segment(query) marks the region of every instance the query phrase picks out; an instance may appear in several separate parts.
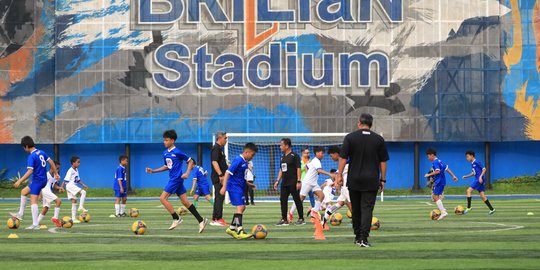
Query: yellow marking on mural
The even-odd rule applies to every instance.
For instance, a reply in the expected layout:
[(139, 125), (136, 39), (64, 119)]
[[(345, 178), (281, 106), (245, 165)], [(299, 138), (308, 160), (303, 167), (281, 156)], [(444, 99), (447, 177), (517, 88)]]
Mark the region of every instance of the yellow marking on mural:
[[(516, 91), (516, 98), (514, 106), (515, 110), (522, 114), (527, 120), (525, 130), (525, 134), (529, 139), (536, 140), (540, 140), (540, 104), (538, 99), (532, 96), (526, 97), (527, 91), (528, 81), (523, 84), (522, 88)], [(536, 103), (536, 108), (534, 107)]]
[(510, 66), (517, 64), (521, 61), (522, 55), (522, 32), (521, 17), (519, 5), (518, 0), (510, 0), (512, 12), (511, 11), (513, 23), (513, 43), (512, 47), (508, 48), (503, 57), (503, 60), (507, 68), (509, 75), (511, 72)]
[(539, 72), (540, 74), (540, 1), (536, 1), (533, 11), (532, 15), (533, 17), (533, 31), (536, 43), (536, 64), (537, 72)]

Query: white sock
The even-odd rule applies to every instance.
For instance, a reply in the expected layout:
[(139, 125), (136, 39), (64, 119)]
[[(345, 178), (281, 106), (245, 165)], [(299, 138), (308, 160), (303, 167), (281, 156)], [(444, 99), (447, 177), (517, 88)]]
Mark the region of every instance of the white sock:
[(20, 208), (18, 214), (18, 215), (22, 217), (24, 214), (24, 210), (26, 205), (27, 197), (21, 195), (20, 202)]
[(60, 208), (59, 207), (55, 207), (54, 212), (54, 218), (58, 219), (60, 211)]
[(439, 200), (436, 202), (437, 206), (441, 212), (443, 214), (447, 212), (443, 205), (443, 204), (442, 200)]
[(334, 212), (338, 210), (342, 207), (344, 206), (337, 204), (335, 204), (327, 208), (324, 216), (325, 219), (329, 219), (329, 218)]
[(289, 212), (292, 214), (294, 214), (296, 211), (296, 205), (297, 204), (293, 203)]
[(71, 208), (72, 215), (72, 219), (75, 220), (76, 220), (77, 207), (77, 203), (72, 203), (72, 210)]
[(42, 219), (43, 221), (44, 215), (40, 213), (38, 216), (37, 222), (39, 226), (39, 224), (41, 224)]
[(32, 221), (34, 226), (38, 226), (39, 225), (38, 218), (39, 213), (38, 206), (37, 204), (32, 204), (31, 207), (32, 217)]
[(125, 213), (126, 205), (127, 204), (121, 204), (120, 206), (120, 210), (123, 215)]
[(86, 192), (85, 190), (81, 190), (80, 192), (81, 196), (80, 199), (80, 203), (79, 208), (84, 209), (84, 204), (86, 196)]
[(312, 210), (317, 212), (320, 211), (321, 203), (321, 202), (317, 200), (315, 203), (315, 205), (313, 209)]
[(120, 213), (120, 204), (115, 204), (116, 215), (119, 215)]

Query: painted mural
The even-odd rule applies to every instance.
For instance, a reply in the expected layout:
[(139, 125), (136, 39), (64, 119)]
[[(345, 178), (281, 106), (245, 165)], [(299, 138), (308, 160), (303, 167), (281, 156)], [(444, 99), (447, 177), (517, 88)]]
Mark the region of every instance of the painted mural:
[(359, 114), (368, 111), (376, 117), (375, 129), (390, 141), (515, 141), (540, 139), (540, 109), (537, 110), (540, 84), (540, 4), (535, 0), (147, 0), (0, 0), (0, 143), (16, 143), (24, 135), (34, 135), (40, 143), (139, 143), (160, 142), (163, 129), (176, 128), (184, 142), (210, 142), (213, 131), (222, 130), (233, 132), (347, 132), (353, 130)]

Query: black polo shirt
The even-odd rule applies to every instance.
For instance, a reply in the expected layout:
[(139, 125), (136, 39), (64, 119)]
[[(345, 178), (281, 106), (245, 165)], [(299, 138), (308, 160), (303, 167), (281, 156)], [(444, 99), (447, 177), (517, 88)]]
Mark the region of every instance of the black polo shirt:
[(379, 135), (368, 129), (360, 129), (347, 135), (344, 140), (341, 150), (340, 156), (345, 159), (349, 159), (349, 164), (347, 180), (347, 187), (352, 190), (359, 191), (375, 191), (379, 189), (380, 171), (380, 163), (389, 160), (389, 156), (387, 150), (384, 139)]
[[(216, 143), (213, 147), (211, 151), (211, 161), (217, 161), (220, 169), (223, 175), (228, 168), (228, 166), (226, 160), (226, 158), (224, 152), (223, 147)], [(214, 184), (215, 183), (219, 181), (219, 176), (215, 169), (214, 170), (214, 166), (212, 166), (212, 173), (211, 178)]]
[(297, 173), (299, 168), (301, 168), (301, 163), (299, 155), (291, 151), (288, 155), (282, 154), (280, 161), (280, 169), (282, 173), (282, 186), (290, 186), (295, 185), (300, 178)]

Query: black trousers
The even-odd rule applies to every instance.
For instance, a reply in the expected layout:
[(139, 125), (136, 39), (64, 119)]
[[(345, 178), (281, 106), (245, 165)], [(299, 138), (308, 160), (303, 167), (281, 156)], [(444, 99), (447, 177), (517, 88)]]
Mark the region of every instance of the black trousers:
[(353, 218), (352, 216), (353, 227), (354, 233), (357, 241), (366, 240), (369, 236), (375, 203), (376, 201), (377, 191), (357, 191), (349, 189), (349, 193), (351, 201), (352, 206), (352, 210)]
[(215, 195), (213, 209), (213, 213), (212, 218), (213, 220), (218, 219), (222, 219), (223, 217), (223, 206), (225, 198), (225, 195), (220, 195), (220, 191), (223, 186), (219, 180), (219, 178), (216, 179), (212, 178), (212, 180), (214, 187), (215, 191)]
[(300, 201), (300, 196), (299, 192), (296, 188), (296, 185), (288, 186), (281, 185), (280, 195), (281, 211), (282, 219), (287, 220), (288, 204), (288, 199), (289, 195), (292, 195), (292, 197), (297, 208), (300, 220), (304, 218), (303, 205), (301, 199)]
[[(254, 201), (254, 192), (253, 188), (252, 188), (247, 185), (246, 184), (245, 193), (245, 200), (246, 206), (249, 202), (253, 203)], [(247, 181), (252, 184), (253, 184), (253, 181)]]

